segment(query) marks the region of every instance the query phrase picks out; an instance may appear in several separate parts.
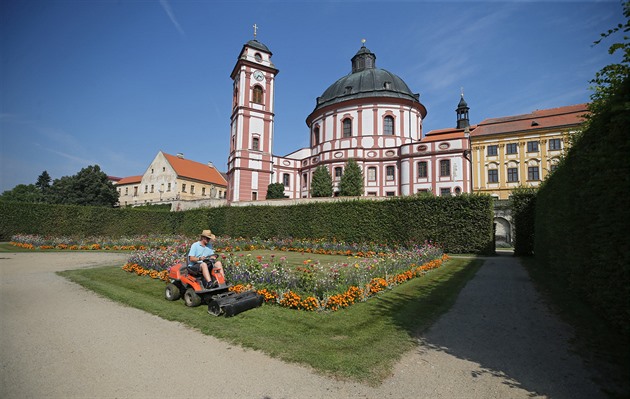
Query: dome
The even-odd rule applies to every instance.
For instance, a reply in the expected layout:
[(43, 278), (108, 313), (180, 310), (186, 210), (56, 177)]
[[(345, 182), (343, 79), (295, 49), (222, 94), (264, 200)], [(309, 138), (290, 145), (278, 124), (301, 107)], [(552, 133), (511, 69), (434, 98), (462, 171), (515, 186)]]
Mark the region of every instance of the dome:
[(376, 56), (363, 45), (352, 59), (352, 72), (338, 80), (326, 89), (322, 95), (317, 98), (317, 105), (315, 110), (333, 104), (357, 98), (382, 97), (387, 97), (407, 99), (415, 102), (419, 102), (418, 95), (413, 93), (402, 79), (396, 75), (384, 69), (376, 68), (375, 63)]
[(254, 39), (247, 42), (246, 45), (247, 46), (263, 51), (268, 52), (266, 53), (271, 53), (267, 46), (263, 44), (255, 39)]

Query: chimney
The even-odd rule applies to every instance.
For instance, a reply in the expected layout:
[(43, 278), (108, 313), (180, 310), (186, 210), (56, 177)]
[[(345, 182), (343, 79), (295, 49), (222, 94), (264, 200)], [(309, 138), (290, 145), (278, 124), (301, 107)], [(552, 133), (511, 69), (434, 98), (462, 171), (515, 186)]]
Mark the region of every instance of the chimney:
[(181, 159), (184, 159), (184, 154), (182, 153), (177, 153), (177, 154), (176, 156)]

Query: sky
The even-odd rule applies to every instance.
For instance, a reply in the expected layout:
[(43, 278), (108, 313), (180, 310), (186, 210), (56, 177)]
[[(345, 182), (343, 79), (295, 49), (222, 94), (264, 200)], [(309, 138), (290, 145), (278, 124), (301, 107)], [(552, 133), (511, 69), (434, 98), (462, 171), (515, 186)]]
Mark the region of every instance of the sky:
[(256, 39), (271, 49), (273, 62), (280, 71), (275, 82), (275, 125), (273, 154), (283, 156), (310, 145), (306, 117), (314, 110), (316, 99), (335, 81), (351, 72), (351, 59), (364, 43), (376, 56), (376, 65), (402, 78), (428, 110), (423, 126), (424, 132), (456, 126), (456, 108), (463, 89), (472, 125), (485, 119), (529, 113), (533, 111), (588, 102), (592, 93), (589, 82), (603, 66), (620, 61), (620, 56), (607, 54), (615, 36), (593, 47), (600, 35), (624, 21), (621, 0), (583, 1), (354, 1), (124, 0), (4, 0), (0, 6), (0, 193), (21, 184), (33, 184), (44, 170), (54, 179), (74, 175), (87, 166), (98, 165), (108, 175), (122, 177), (144, 174), (159, 150), (204, 163), (211, 161), (221, 172), (227, 172), (232, 92), (230, 74), (245, 43), (254, 38), (253, 24), (258, 26)]

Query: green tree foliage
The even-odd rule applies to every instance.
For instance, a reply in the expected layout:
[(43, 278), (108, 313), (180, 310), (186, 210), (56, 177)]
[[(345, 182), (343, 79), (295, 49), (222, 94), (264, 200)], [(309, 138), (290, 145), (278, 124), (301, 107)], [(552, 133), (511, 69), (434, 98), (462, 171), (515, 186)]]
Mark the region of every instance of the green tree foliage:
[(44, 192), (51, 187), (50, 186), (52, 180), (50, 176), (47, 171), (43, 171), (41, 175), (38, 178), (36, 183), (35, 184), (36, 187), (42, 191), (42, 193), (46, 193)]
[(42, 202), (42, 198), (43, 199), (41, 190), (34, 184), (24, 185), (26, 184), (20, 184), (15, 187), (11, 190), (4, 191), (0, 197), (0, 200), (9, 201), (24, 202), (33, 203)]
[(622, 3), (624, 18), (625, 16), (627, 22), (618, 24), (615, 28), (611, 29), (606, 32), (601, 34), (601, 38), (593, 43), (597, 46), (604, 40), (622, 31), (624, 31), (623, 42), (619, 43), (615, 43), (610, 46), (608, 52), (612, 55), (619, 51), (622, 52), (622, 59), (621, 63), (614, 63), (606, 66), (596, 73), (595, 78), (590, 82), (594, 84), (594, 93), (591, 97), (592, 102), (590, 106), (591, 111), (597, 113), (601, 107), (606, 107), (608, 100), (615, 95), (619, 88), (623, 86), (623, 82), (627, 80), (630, 75), (630, 44), (629, 39), (626, 33), (630, 31), (630, 1), (626, 1)]
[(269, 183), (267, 190), (266, 199), (276, 199), (285, 198), (284, 191), (284, 184), (282, 183), (271, 183), (270, 185)]
[(48, 202), (56, 204), (77, 205), (104, 206), (113, 207), (118, 201), (119, 195), (115, 187), (98, 165), (94, 165), (82, 169), (74, 176), (65, 176), (59, 179), (55, 179), (51, 187), (47, 198)]
[(321, 165), (316, 168), (313, 174), (312, 182), (311, 187), (311, 197), (331, 197), (333, 193), (332, 177), (327, 167)]
[(340, 196), (361, 196), (364, 192), (364, 183), (363, 174), (357, 162), (353, 159), (349, 159), (346, 164), (339, 184), (340, 192)]

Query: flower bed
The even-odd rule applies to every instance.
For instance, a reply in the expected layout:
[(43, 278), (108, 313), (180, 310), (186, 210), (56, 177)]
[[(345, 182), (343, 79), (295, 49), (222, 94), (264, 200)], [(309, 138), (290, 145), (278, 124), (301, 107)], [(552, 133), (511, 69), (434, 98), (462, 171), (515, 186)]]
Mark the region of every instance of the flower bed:
[[(448, 258), (439, 247), (430, 243), (410, 248), (398, 247), (394, 248), (372, 243), (364, 244), (337, 242), (327, 242), (322, 240), (272, 239), (265, 240), (222, 237), (217, 237), (214, 246), (216, 252), (220, 254), (227, 280), (232, 282), (234, 291), (255, 290), (268, 302), (295, 309), (310, 311), (339, 310), (368, 298), (405, 281), (424, 275), (427, 271), (439, 267)], [(183, 261), (194, 238), (179, 236), (139, 236), (114, 239), (98, 237), (89, 237), (80, 239), (64, 237), (45, 237), (34, 235), (17, 235), (12, 237), (12, 245), (30, 249), (103, 250), (133, 250), (122, 270), (168, 282), (168, 268)], [(284, 256), (271, 255), (267, 257), (247, 255), (238, 252), (257, 250), (297, 251), (305, 253), (348, 256), (347, 262), (330, 265), (324, 265), (309, 259), (299, 266), (290, 265)]]

